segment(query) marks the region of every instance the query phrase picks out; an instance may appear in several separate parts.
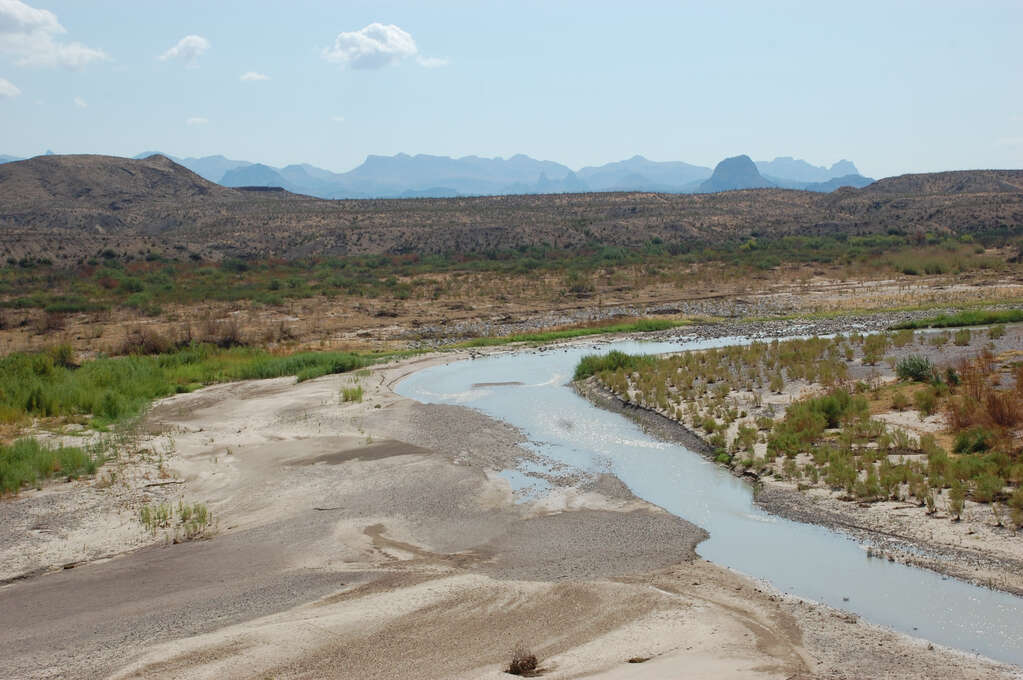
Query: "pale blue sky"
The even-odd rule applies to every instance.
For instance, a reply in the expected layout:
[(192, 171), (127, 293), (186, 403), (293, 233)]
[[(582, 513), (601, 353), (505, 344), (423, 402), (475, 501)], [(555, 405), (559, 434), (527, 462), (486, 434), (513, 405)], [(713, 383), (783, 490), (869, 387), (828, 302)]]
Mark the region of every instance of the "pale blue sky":
[[(579, 168), (641, 154), (655, 160), (679, 160), (711, 166), (724, 157), (746, 152), (759, 161), (790, 154), (823, 165), (848, 157), (868, 176), (989, 166), (1023, 168), (1023, 2), (809, 2), (689, 3), (675, 2), (324, 2), (0, 0), (0, 154), (33, 155), (49, 148), (57, 152), (129, 155), (154, 149), (181, 156), (222, 155), (276, 165), (306, 161), (338, 172), (354, 168), (368, 154), (421, 153), (494, 156), (522, 153)], [(376, 22), (401, 29), (356, 33)], [(249, 72), (266, 75), (266, 80), (241, 80)]]

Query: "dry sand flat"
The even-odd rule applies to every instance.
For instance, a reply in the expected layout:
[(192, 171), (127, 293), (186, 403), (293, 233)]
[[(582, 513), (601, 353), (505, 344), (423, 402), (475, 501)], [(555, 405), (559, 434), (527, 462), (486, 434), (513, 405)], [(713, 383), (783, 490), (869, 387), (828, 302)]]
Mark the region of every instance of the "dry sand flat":
[[(748, 678), (831, 677), (1011, 677), (1014, 671), (858, 623), (839, 613), (770, 594), (743, 577), (692, 557), (703, 530), (638, 500), (614, 478), (581, 479), (535, 503), (516, 503), (507, 484), (491, 473), (529, 454), (514, 429), (463, 407), (422, 405), (397, 396), (388, 387), (406, 373), (456, 355), (397, 363), (362, 378), (365, 402), (341, 404), (337, 394), (354, 376), (331, 376), (299, 384), (286, 379), (216, 386), (163, 401), (152, 410), (147, 447), (162, 451), (167, 479), (183, 483), (150, 488), (153, 497), (206, 501), (218, 520), (211, 540), (155, 545), (118, 557), (11, 583), (0, 589), (0, 648), (5, 652), (0, 677), (289, 678), (500, 678), (513, 646), (520, 642), (537, 652), (548, 677), (725, 677)], [(82, 487), (47, 488), (71, 512)], [(60, 546), (36, 551), (38, 565), (62, 563)], [(102, 508), (91, 508), (103, 526)]]

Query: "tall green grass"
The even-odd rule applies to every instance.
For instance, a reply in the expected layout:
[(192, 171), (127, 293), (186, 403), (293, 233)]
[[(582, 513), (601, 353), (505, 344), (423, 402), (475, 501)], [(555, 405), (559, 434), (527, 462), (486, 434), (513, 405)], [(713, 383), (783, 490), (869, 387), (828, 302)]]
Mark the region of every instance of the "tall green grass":
[(1018, 322), (1023, 321), (1023, 309), (1010, 309), (1008, 310), (966, 310), (951, 314), (943, 314), (925, 319), (906, 321), (893, 327), (897, 329), (912, 329), (975, 326)]
[(54, 360), (54, 353), (14, 354), (0, 359), (0, 417), (9, 422), (17, 422), (20, 418), (85, 415), (92, 416), (94, 424), (103, 425), (139, 415), (153, 400), (176, 393), (189, 391), (203, 385), (236, 380), (269, 378), (295, 375), (301, 381), (329, 374), (347, 372), (367, 366), (384, 355), (366, 355), (343, 352), (310, 352), (284, 356), (274, 356), (262, 350), (247, 348), (220, 349), (210, 345), (196, 345), (167, 354), (95, 359), (76, 368)]
[(615, 371), (621, 369), (634, 369), (642, 365), (654, 363), (654, 357), (627, 354), (616, 349), (603, 355), (587, 355), (582, 358), (576, 368), (573, 379), (580, 380), (605, 371)]
[(82, 475), (94, 474), (99, 465), (103, 463), (103, 458), (78, 447), (50, 447), (34, 439), (28, 438), (18, 440), (8, 446), (0, 444), (0, 494), (17, 493), (23, 486), (36, 484), (42, 480), (59, 475), (75, 478)]

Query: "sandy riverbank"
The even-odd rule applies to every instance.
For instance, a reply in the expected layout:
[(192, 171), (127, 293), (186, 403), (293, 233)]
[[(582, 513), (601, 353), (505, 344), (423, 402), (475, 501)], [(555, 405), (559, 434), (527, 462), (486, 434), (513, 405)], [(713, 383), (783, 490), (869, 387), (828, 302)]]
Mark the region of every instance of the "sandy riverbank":
[[(404, 374), (463, 356), (448, 353), (382, 367), (358, 378), (366, 396), (361, 403), (341, 403), (338, 393), (357, 376), (330, 376), (298, 384), (291, 379), (225, 384), (164, 400), (154, 407), (138, 447), (150, 452), (143, 460), (123, 460), (116, 481), (54, 484), (3, 503), (2, 566), (7, 577), (35, 574), (0, 587), (0, 647), (6, 651), (0, 677), (291, 678), (497, 678), (518, 643), (538, 654), (546, 677), (900, 678), (1013, 677), (1018, 671), (869, 626), (840, 612), (784, 597), (693, 555), (704, 531), (636, 498), (615, 477), (576, 478), (535, 502), (516, 502), (507, 483), (493, 473), (531, 455), (516, 430), (463, 407), (418, 404), (390, 390)], [(216, 519), (210, 539), (173, 544), (171, 532), (153, 536), (136, 523), (139, 503), (206, 502)], [(73, 561), (77, 568), (45, 572)]]

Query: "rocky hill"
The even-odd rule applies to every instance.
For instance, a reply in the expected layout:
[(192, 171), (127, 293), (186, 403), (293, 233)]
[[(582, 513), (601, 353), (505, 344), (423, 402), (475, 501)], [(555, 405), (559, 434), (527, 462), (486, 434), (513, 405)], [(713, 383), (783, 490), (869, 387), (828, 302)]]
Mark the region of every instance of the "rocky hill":
[(47, 156), (0, 165), (0, 255), (8, 260), (34, 256), (69, 266), (101, 255), (143, 257), (148, 253), (216, 260), (226, 256), (299, 258), (308, 256), (387, 253), (485, 252), (541, 244), (562, 248), (583, 247), (594, 242), (622, 246), (641, 246), (656, 238), (669, 245), (786, 234), (972, 232), (1000, 230), (1023, 234), (1023, 171), (968, 171), (890, 178), (861, 189), (843, 188), (831, 194), (775, 189), (749, 189), (710, 194), (598, 193), (496, 196), (475, 198), (329, 201), (278, 191), (248, 191), (217, 186), (162, 156), (138, 160), (100, 156)]
[(775, 185), (762, 177), (750, 157), (745, 155), (741, 155), (725, 159), (716, 166), (711, 177), (699, 185), (699, 192), (706, 193), (744, 189), (774, 187)]

